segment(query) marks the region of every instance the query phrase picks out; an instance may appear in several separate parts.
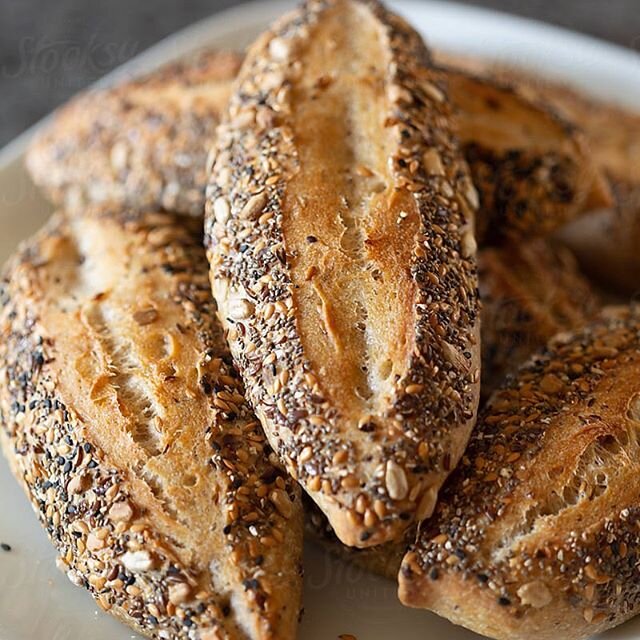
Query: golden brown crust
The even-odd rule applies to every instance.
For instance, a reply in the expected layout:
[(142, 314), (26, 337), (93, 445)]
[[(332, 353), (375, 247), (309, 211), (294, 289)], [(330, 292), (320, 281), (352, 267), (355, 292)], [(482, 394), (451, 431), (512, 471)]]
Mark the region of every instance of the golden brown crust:
[(207, 153), (215, 138), (215, 130), (231, 90), (231, 83), (243, 59), (240, 54), (207, 50), (182, 61), (170, 64), (144, 78), (124, 83), (112, 88), (84, 93), (63, 108), (27, 151), (26, 165), (34, 181), (56, 205), (79, 212), (88, 204), (140, 210), (162, 209), (193, 215), (201, 215), (204, 207)]
[(575, 260), (568, 250), (539, 239), (527, 243), (509, 244), (499, 248), (486, 248), (479, 253), (479, 279), (482, 304), (482, 327), (481, 331), (482, 357), (482, 397), (487, 398), (504, 379), (509, 372), (513, 372), (535, 351), (545, 345), (557, 332), (579, 329), (595, 314), (599, 306), (598, 297), (584, 276), (578, 271)]
[(166, 214), (104, 214), (93, 211), (85, 216), (57, 216), (13, 258), (0, 287), (0, 439), (14, 472), (23, 485), (60, 556), (60, 565), (74, 583), (87, 587), (102, 607), (147, 635), (200, 640), (294, 639), (300, 607), (302, 515), (299, 487), (269, 460), (270, 450), (256, 418), (246, 404), (220, 328), (215, 321), (198, 222)]
[(604, 286), (626, 293), (636, 293), (638, 289), (638, 274), (640, 270), (640, 256), (637, 249), (640, 239), (640, 114), (584, 95), (568, 87), (533, 78), (525, 75), (520, 81), (529, 92), (547, 100), (581, 127), (588, 137), (595, 162), (609, 182), (614, 198), (614, 206), (598, 211), (579, 219), (560, 231), (559, 237), (574, 253), (586, 272)]
[[(157, 207), (197, 215), (203, 211), (207, 153), (213, 143), (215, 129), (242, 56), (234, 53), (206, 50), (190, 58), (169, 65), (139, 80), (79, 97), (61, 111), (52, 125), (32, 145), (26, 161), (32, 176), (54, 202), (76, 209), (89, 201), (138, 209)], [(452, 96), (458, 108), (458, 131), (482, 205), (475, 236), (482, 242), (494, 241), (506, 235), (545, 235), (583, 211), (610, 204), (610, 193), (588, 175), (594, 170), (581, 135), (563, 118), (511, 82), (501, 81), (486, 72), (456, 70), (455, 59), (446, 71)], [(459, 62), (464, 69), (470, 62)]]
[(429, 514), (439, 487), (462, 453), (475, 415), (479, 387), (475, 250), (471, 205), (475, 193), (448, 127), (450, 115), (441, 75), (429, 67), (428, 54), (416, 32), (375, 2), (339, 1), (309, 2), (282, 20), (253, 46), (242, 68), (227, 119), (220, 129), (212, 180), (208, 190), (206, 233), (213, 289), (235, 358), (274, 449), (330, 519), (340, 539), (349, 545), (369, 546), (400, 537), (413, 521)]
[(596, 165), (584, 136), (573, 124), (540, 100), (534, 100), (516, 84), (487, 73), (482, 74), (446, 66), (452, 100), (457, 108), (457, 131), (479, 195), (480, 205), (476, 234), (480, 243), (492, 242), (508, 236), (523, 238), (548, 235), (565, 223), (588, 211), (612, 204), (611, 195)]
[(633, 306), (607, 309), (594, 323), (574, 334), (560, 334), (518, 371), (519, 375), (495, 393), (481, 417), (462, 462), (445, 487), (433, 518), (423, 527), (415, 545), (404, 559), (400, 575), (400, 597), (406, 605), (428, 608), (482, 634), (501, 639), (575, 639), (587, 637), (626, 620), (640, 611), (637, 535), (640, 512), (638, 505), (640, 486), (638, 427), (640, 416), (640, 310)]

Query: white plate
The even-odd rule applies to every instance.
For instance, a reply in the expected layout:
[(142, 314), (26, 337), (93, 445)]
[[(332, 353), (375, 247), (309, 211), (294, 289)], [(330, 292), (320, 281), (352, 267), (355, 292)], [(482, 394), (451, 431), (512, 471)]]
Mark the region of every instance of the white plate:
[[(566, 79), (594, 93), (640, 109), (640, 57), (635, 53), (557, 28), (480, 9), (441, 2), (398, 2), (389, 3), (416, 25), (433, 45), (458, 52), (475, 54), (520, 64), (548, 75)], [(13, 545), (11, 553), (0, 552), (0, 640), (121, 640), (136, 638), (128, 629), (97, 609), (89, 595), (71, 584), (55, 567), (53, 550), (2, 459), (0, 463), (0, 540)], [(395, 585), (335, 560), (310, 546), (305, 557), (305, 614), (299, 637), (305, 640), (333, 640), (343, 633), (355, 634), (359, 640), (387, 640), (393, 636), (405, 640), (471, 640), (479, 637), (424, 611), (409, 610), (397, 603)], [(246, 45), (268, 22), (292, 5), (288, 2), (263, 2), (245, 5), (210, 18), (160, 43), (111, 75), (104, 82), (148, 70), (207, 43), (234, 49)], [(6, 258), (18, 242), (36, 229), (50, 212), (21, 167), (25, 147), (38, 125), (0, 151), (0, 263)], [(610, 640), (640, 640), (640, 619), (600, 637)]]

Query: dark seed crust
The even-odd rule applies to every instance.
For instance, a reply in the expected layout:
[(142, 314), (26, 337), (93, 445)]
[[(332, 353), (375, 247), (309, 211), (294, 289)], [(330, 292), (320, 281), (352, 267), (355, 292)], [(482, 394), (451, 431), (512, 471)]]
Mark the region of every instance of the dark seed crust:
[[(56, 215), (11, 261), (0, 286), (0, 441), (14, 474), (21, 483), (59, 555), (58, 565), (74, 584), (87, 588), (100, 606), (149, 637), (208, 640), (293, 639), (300, 609), (302, 518), (299, 487), (276, 465), (258, 422), (242, 397), (242, 384), (235, 372), (220, 328), (215, 320), (199, 223), (168, 214), (124, 214), (91, 212), (85, 227), (80, 217)], [(117, 261), (127, 261), (127, 278), (136, 278), (140, 289), (128, 291), (133, 323), (140, 328), (138, 354), (151, 353), (152, 365), (145, 361), (124, 371), (115, 354), (106, 375), (93, 378), (91, 359), (104, 348), (84, 330), (91, 305), (109, 301), (116, 310), (118, 290), (99, 292), (91, 302), (81, 300), (92, 273), (81, 271), (88, 259), (78, 229), (96, 231), (103, 238), (121, 237)], [(160, 411), (162, 449), (145, 456), (137, 432), (119, 433), (123, 420), (144, 420), (152, 410)], [(51, 300), (48, 289), (57, 287), (55, 275), (70, 255), (71, 283), (77, 282), (80, 310), (65, 311), (74, 301)], [(155, 400), (142, 409), (136, 396), (142, 382), (127, 392), (127, 375), (144, 376)], [(157, 352), (159, 327), (167, 334), (164, 348), (174, 354), (170, 368)], [(113, 251), (113, 239), (101, 245), (94, 234), (88, 249), (98, 255)], [(133, 312), (150, 289), (156, 292), (155, 307)], [(67, 370), (87, 370), (74, 390), (67, 385)], [(87, 352), (82, 359), (69, 349), (70, 341)], [(102, 437), (110, 439), (111, 454), (99, 443)], [(122, 330), (111, 325), (113, 339), (122, 338)], [(194, 473), (184, 485), (184, 473)], [(108, 398), (117, 396), (116, 409)], [(79, 255), (69, 249), (77, 243)]]
[(637, 538), (640, 525), (640, 469), (638, 465), (638, 426), (640, 418), (640, 384), (637, 373), (640, 362), (640, 309), (621, 307), (606, 309), (597, 321), (575, 334), (560, 334), (518, 371), (518, 376), (495, 393), (481, 417), (462, 462), (445, 487), (435, 513), (404, 560), (400, 574), (400, 597), (406, 605), (429, 608), (478, 632), (497, 638), (584, 638), (620, 623), (640, 612), (640, 580)]
[(519, 149), (498, 152), (473, 143), (462, 146), (472, 173), (474, 184), (478, 190), (481, 215), (478, 220), (483, 224), (477, 230), (482, 243), (494, 243), (504, 239), (504, 235), (528, 237), (533, 235), (546, 236), (566, 222), (574, 217), (575, 202), (579, 199), (573, 187), (579, 183), (580, 169), (572, 158), (553, 152), (541, 153)]
[[(443, 76), (429, 68), (429, 55), (418, 35), (403, 21), (373, 2), (362, 2), (380, 24), (390, 61), (385, 77), (390, 111), (385, 125), (396, 129), (397, 152), (390, 159), (396, 192), (412, 194), (419, 216), (419, 233), (415, 236), (411, 272), (415, 294), (415, 309), (401, 311), (413, 314), (414, 347), (406, 373), (397, 380), (385, 414), (362, 419), (360, 428), (346, 429), (324, 390), (321, 375), (310, 366), (298, 331), (290, 272), (292, 263), (281, 231), (283, 199), (289, 178), (299, 170), (297, 146), (288, 123), (288, 94), (295, 68), (295, 49), (309, 41), (313, 29), (325, 13), (342, 2), (308, 2), (265, 34), (248, 54), (230, 103), (229, 115), (218, 132), (217, 157), (208, 191), (205, 233), (213, 289), (236, 363), (270, 440), (289, 470), (327, 514), (340, 538), (348, 545), (369, 546), (400, 537), (413, 520), (424, 518), (432, 508), (439, 487), (462, 453), (477, 408), (479, 380), (478, 359), (478, 304), (473, 223), (474, 190), (449, 128), (450, 113)], [(435, 176), (423, 162), (427, 150), (439, 155), (444, 174)]]

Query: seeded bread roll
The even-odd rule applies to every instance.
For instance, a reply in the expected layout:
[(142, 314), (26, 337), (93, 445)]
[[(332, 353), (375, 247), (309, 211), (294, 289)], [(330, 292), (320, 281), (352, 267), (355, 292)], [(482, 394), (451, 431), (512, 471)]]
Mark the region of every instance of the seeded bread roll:
[[(154, 207), (198, 215), (204, 210), (207, 154), (215, 139), (215, 128), (228, 98), (242, 55), (205, 49), (198, 54), (158, 70), (140, 80), (127, 82), (110, 89), (88, 92), (65, 107), (27, 153), (27, 166), (34, 180), (54, 202), (76, 211), (90, 201), (142, 210)], [(482, 205), (475, 234), (480, 244), (511, 236), (545, 235), (585, 211), (611, 205), (611, 194), (587, 151), (583, 136), (566, 120), (515, 85), (514, 80), (496, 80), (480, 63), (460, 62), (461, 67), (477, 66), (472, 72), (456, 69), (456, 58), (444, 69), (457, 110), (458, 131)], [(437, 158), (432, 156), (430, 171), (441, 172)]]
[(59, 553), (59, 564), (74, 584), (86, 587), (101, 606), (149, 637), (207, 640), (294, 639), (300, 609), (302, 512), (298, 486), (270, 461), (273, 457), (257, 421), (246, 404), (219, 325), (215, 322), (198, 222), (163, 214), (148, 214), (135, 222), (126, 215), (91, 215), (68, 218), (58, 215), (12, 259), (0, 289), (0, 436), (4, 452)]
[(507, 236), (525, 238), (545, 236), (586, 211), (612, 205), (608, 184), (592, 160), (592, 154), (581, 131), (546, 104), (529, 98), (516, 85), (498, 79), (488, 74), (482, 75), (447, 67), (451, 98), (458, 109), (457, 130), (479, 194), (480, 210), (476, 232), (479, 242), (484, 243), (499, 240)]
[(414, 546), (404, 559), (399, 578), (399, 594), (403, 604), (430, 609), (485, 636), (511, 640), (577, 640), (614, 626), (640, 612), (640, 559), (637, 541), (639, 518), (640, 473), (637, 431), (640, 417), (640, 310), (636, 308), (611, 308), (596, 321), (576, 334), (561, 334), (520, 369), (518, 376), (496, 392), (482, 414), (462, 462), (445, 487), (433, 518), (424, 525)]
[(245, 59), (225, 122), (220, 128), (207, 205), (206, 237), (213, 289), (234, 357), (270, 441), (288, 468), (327, 515), (340, 540), (349, 545), (370, 546), (401, 537), (412, 522), (429, 516), (439, 488), (461, 455), (474, 421), (479, 392), (478, 303), (472, 204), (476, 194), (449, 127), (450, 111), (442, 75), (430, 67), (428, 53), (418, 35), (404, 22), (373, 1), (309, 1), (260, 38)]
[(499, 248), (486, 248), (479, 255), (479, 280), (482, 302), (482, 397), (487, 398), (504, 379), (509, 372), (514, 372), (532, 353), (546, 344), (556, 333), (578, 329), (594, 316), (599, 306), (598, 296), (584, 276), (578, 270), (575, 259), (568, 250), (540, 239), (525, 243), (511, 243)]
[(637, 275), (640, 269), (640, 257), (636, 248), (640, 242), (640, 152), (640, 112), (623, 108), (589, 96), (576, 89), (538, 77), (521, 69), (498, 67), (487, 61), (439, 54), (438, 59), (442, 62), (481, 76), (488, 76), (516, 86), (518, 91), (529, 100), (547, 102), (564, 117), (576, 124), (586, 135), (593, 163), (609, 185), (613, 198), (609, 206), (602, 204), (586, 216), (581, 216), (560, 230), (558, 236), (576, 255), (581, 266), (587, 274), (609, 289), (615, 288), (620, 292), (628, 294), (638, 292)]
[(81, 211), (88, 204), (142, 211), (158, 208), (185, 214), (203, 215), (207, 153), (215, 137), (215, 130), (230, 93), (231, 85), (242, 59), (241, 54), (208, 50), (185, 60), (171, 64), (141, 79), (127, 82), (108, 89), (88, 91), (65, 106), (27, 151), (26, 165), (33, 180), (55, 204), (74, 211)]

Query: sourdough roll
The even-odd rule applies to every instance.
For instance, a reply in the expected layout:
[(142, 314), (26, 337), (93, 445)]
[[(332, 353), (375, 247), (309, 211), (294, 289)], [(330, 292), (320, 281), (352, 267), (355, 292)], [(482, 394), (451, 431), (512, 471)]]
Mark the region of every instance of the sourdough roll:
[(197, 640), (295, 639), (301, 592), (302, 510), (298, 486), (281, 471), (247, 402), (214, 313), (198, 222), (166, 214), (105, 214), (94, 212), (81, 216), (55, 215), (41, 232), (24, 244), (10, 263), (0, 288), (0, 438), (4, 452), (59, 554), (59, 565), (74, 584), (86, 587), (102, 607), (149, 637)]
[(55, 204), (79, 213), (88, 205), (141, 211), (159, 209), (200, 216), (203, 212), (207, 154), (215, 136), (215, 130), (230, 94), (232, 81), (242, 61), (242, 55), (234, 52), (205, 50), (178, 62), (172, 63), (140, 79), (130, 80), (109, 88), (92, 90), (81, 94), (58, 112), (53, 120), (33, 142), (26, 155), (26, 166), (33, 180)]
[(450, 110), (443, 76), (431, 67), (425, 44), (407, 24), (375, 2), (349, 0), (307, 2), (264, 34), (251, 48), (240, 73), (226, 119), (220, 128), (207, 204), (206, 237), (213, 290), (234, 357), (271, 444), (294, 475), (329, 518), (339, 538), (348, 545), (370, 546), (400, 537), (410, 524), (431, 514), (439, 487), (461, 456), (476, 414), (479, 383), (478, 304), (473, 217), (474, 189), (450, 129)]
[(446, 70), (452, 99), (457, 108), (457, 132), (478, 193), (480, 206), (476, 234), (479, 242), (486, 244), (502, 240), (506, 237), (521, 239), (548, 235), (566, 223), (589, 211), (611, 205), (612, 199), (609, 187), (600, 169), (593, 161), (593, 154), (584, 135), (571, 120), (564, 117), (545, 102), (534, 99), (514, 84), (498, 78), (489, 73), (475, 73), (448, 66)]
[(610, 308), (582, 331), (560, 334), (521, 368), (517, 376), (494, 394), (479, 420), (463, 460), (446, 485), (432, 519), (421, 530), (413, 549), (405, 556), (399, 576), (399, 595), (404, 604), (431, 610), (481, 634), (504, 640), (574, 640), (588, 637), (620, 623), (640, 612), (640, 560), (638, 546), (640, 478), (638, 431), (640, 420), (640, 310), (636, 307)]

